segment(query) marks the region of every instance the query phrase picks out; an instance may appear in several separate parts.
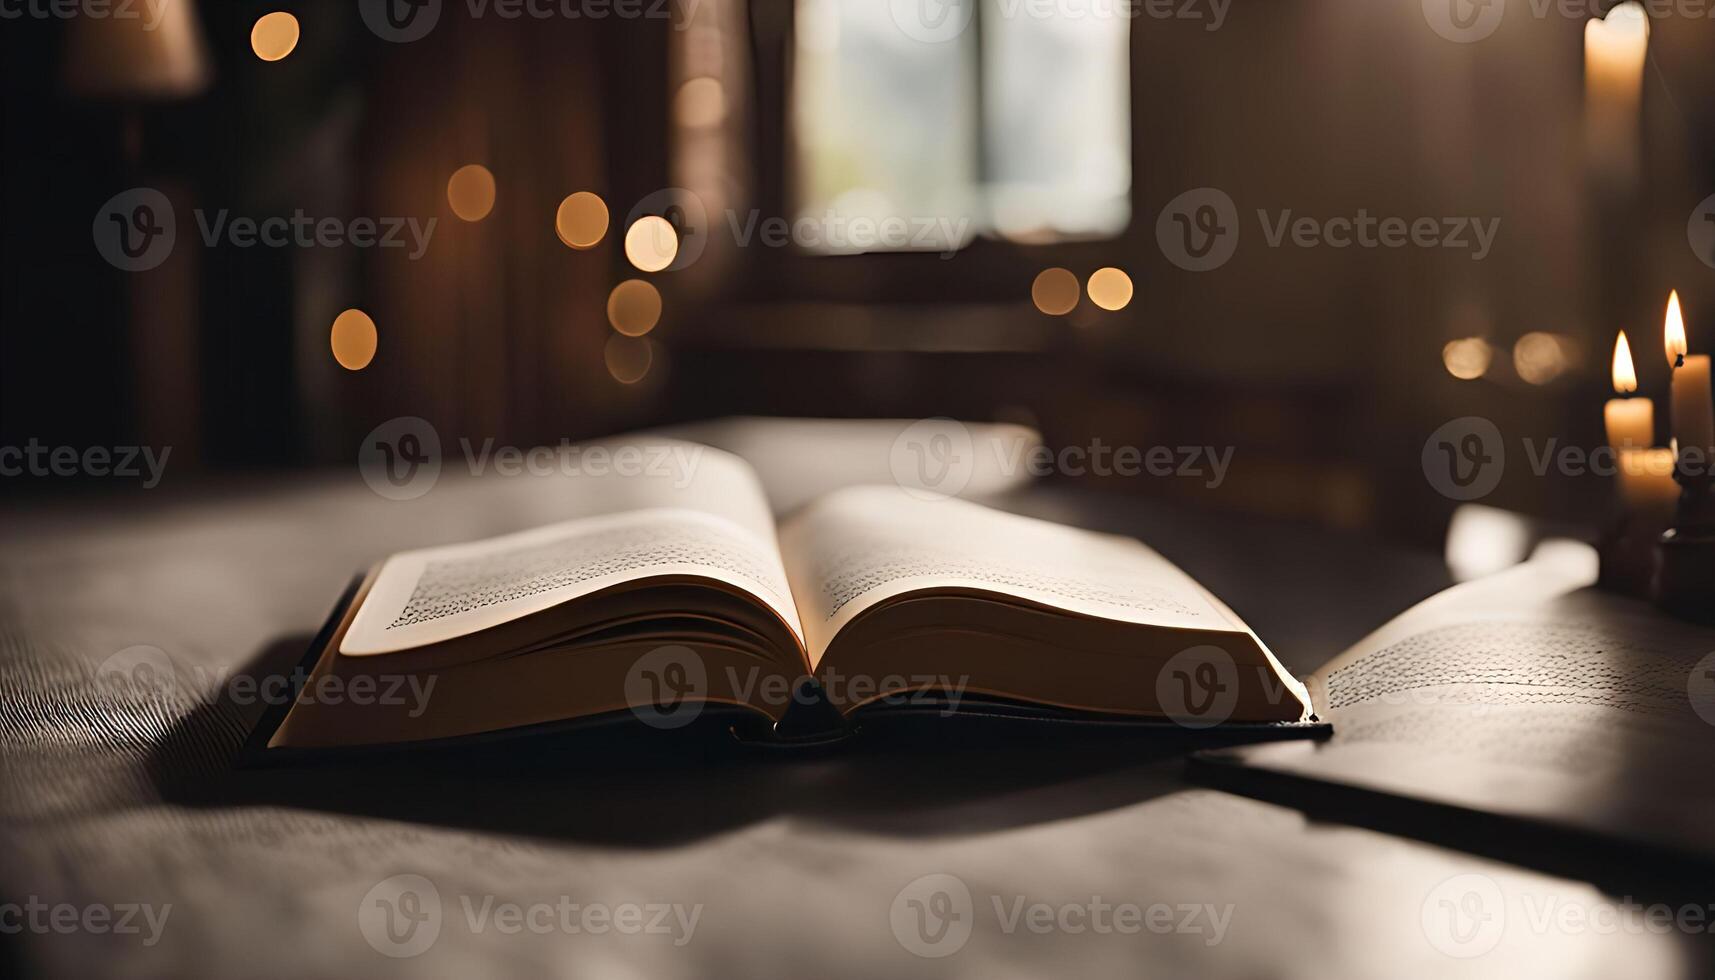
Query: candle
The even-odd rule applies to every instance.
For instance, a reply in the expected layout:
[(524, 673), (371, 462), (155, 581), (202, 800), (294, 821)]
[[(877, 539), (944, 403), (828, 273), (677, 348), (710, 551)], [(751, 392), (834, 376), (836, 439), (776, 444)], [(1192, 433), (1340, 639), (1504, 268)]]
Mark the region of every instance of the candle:
[(1592, 18), (1585, 24), (1585, 53), (1587, 93), (1599, 101), (1635, 107), (1638, 100), (1649, 31), (1648, 19), (1641, 5), (1635, 1), (1617, 4), (1603, 19)]
[(1638, 109), (1650, 23), (1640, 3), (1624, 2), (1610, 10), (1605, 19), (1590, 19), (1585, 26), (1585, 51), (1587, 148), (1593, 163), (1614, 177), (1629, 178), (1635, 174), (1638, 138)]
[(1652, 446), (1654, 429), (1653, 403), (1650, 399), (1629, 397), (1637, 388), (1635, 369), (1626, 335), (1622, 330), (1617, 337), (1612, 364), (1612, 381), (1615, 391), (1621, 396), (1607, 401), (1604, 412), (1608, 442), (1614, 449), (1643, 448)]
[(1629, 510), (1662, 513), (1672, 510), (1681, 490), (1673, 479), (1674, 451), (1667, 448), (1620, 449), (1618, 461), (1618, 473), (1620, 492)]
[(1676, 290), (1670, 296), (1664, 324), (1664, 345), (1672, 370), (1672, 422), (1674, 438), (1681, 449), (1695, 448), (1705, 454), (1697, 463), (1707, 466), (1709, 454), (1715, 451), (1715, 402), (1712, 398), (1710, 357), (1706, 355), (1687, 355), (1687, 344), (1682, 312)]
[(1715, 449), (1715, 406), (1711, 393), (1711, 360), (1709, 355), (1691, 355), (1684, 358), (1683, 364), (1674, 371), (1672, 386), (1674, 433), (1680, 447), (1697, 447), (1707, 453)]

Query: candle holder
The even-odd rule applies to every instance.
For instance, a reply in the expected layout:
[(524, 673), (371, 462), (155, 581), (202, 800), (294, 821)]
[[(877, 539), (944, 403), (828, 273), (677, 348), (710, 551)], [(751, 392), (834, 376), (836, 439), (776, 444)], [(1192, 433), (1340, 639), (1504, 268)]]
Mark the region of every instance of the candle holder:
[(1621, 509), (1603, 528), (1598, 537), (1597, 546), (1600, 559), (1598, 587), (1608, 592), (1646, 600), (1653, 597), (1653, 581), (1657, 562), (1656, 551), (1664, 530), (1670, 523), (1671, 514)]
[(1661, 535), (1657, 544), (1653, 592), (1656, 604), (1677, 617), (1696, 622), (1715, 624), (1715, 477), (1705, 465), (1695, 474), (1687, 468), (1683, 457), (1675, 465), (1674, 479), (1682, 488), (1672, 525)]

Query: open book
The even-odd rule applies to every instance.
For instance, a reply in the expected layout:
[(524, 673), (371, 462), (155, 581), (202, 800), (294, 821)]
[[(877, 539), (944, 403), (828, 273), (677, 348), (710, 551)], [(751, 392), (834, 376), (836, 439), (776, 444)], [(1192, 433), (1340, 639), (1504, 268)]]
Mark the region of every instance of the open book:
[[(777, 525), (754, 473), (738, 456), (694, 446), (672, 473), (580, 480), (579, 493), (600, 500), (599, 514), (492, 539), (394, 554), (366, 573), (311, 654), (308, 683), (266, 742), (269, 748), (326, 748), (442, 740), (617, 715), (668, 729), (714, 705), (753, 717), (768, 730), (847, 727), (866, 713), (931, 701), (944, 711), (980, 703), (1113, 720), (1176, 722), (1192, 728), (1232, 723), (1298, 723), (1310, 718), (1309, 696), (1235, 614), (1169, 562), (1134, 540), (1087, 532), (897, 486), (851, 487), (822, 496)], [(419, 698), (316, 697), (327, 691), (412, 690)]]
[(1522, 565), (1445, 590), (1398, 616), (1306, 679), (1321, 715), (1335, 726), (1333, 738), (1313, 745), (1255, 745), (1198, 753), (1194, 772), (1222, 787), (1331, 808), (1342, 815), (1388, 816), (1392, 799), (1409, 802), (1397, 810), (1445, 835), (1456, 831), (1489, 842), (1523, 837), (1540, 841), (1549, 830), (1573, 838), (1616, 838), (1682, 859), (1715, 862), (1710, 820), (1715, 811), (1715, 737), (1715, 630), (1670, 619), (1644, 602), (1595, 590), (1598, 563), (1592, 549), (1572, 542), (1552, 542)]

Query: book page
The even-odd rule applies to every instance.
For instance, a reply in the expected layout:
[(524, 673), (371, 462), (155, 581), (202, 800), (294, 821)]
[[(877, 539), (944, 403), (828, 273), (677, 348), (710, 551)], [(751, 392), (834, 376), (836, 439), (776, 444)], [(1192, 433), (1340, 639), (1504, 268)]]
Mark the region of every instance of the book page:
[(468, 635), (625, 582), (661, 576), (696, 576), (722, 581), (763, 601), (800, 637), (801, 630), (780, 557), (768, 506), (754, 477), (742, 460), (716, 450), (703, 450), (687, 473), (673, 480), (616, 474), (585, 482), (579, 490), (611, 504), (617, 511), (475, 542), (404, 552), (388, 557), (340, 647), (341, 655), (368, 655), (400, 651)]
[(1238, 631), (1245, 629), (1178, 568), (1134, 539), (1092, 532), (999, 511), (951, 498), (924, 499), (893, 487), (860, 487), (836, 492), (816, 503), (782, 527), (782, 549), (814, 666), (842, 626), (867, 609), (888, 598), (924, 588), (967, 588), (1001, 593), (1088, 616), (1157, 626)]
[(1462, 772), (1475, 776), (1485, 766), (1517, 770), (1503, 783), (1516, 789), (1543, 780), (1612, 781), (1616, 784), (1641, 784), (1651, 768), (1666, 765), (1670, 784), (1687, 768), (1687, 752), (1698, 751), (1700, 769), (1715, 761), (1715, 742), (1707, 738), (1714, 711), (1698, 701), (1698, 692), (1715, 684), (1698, 671), (1715, 663), (1715, 631), (1673, 620), (1640, 601), (1595, 591), (1596, 562), (1542, 555), (1498, 575), (1456, 586), (1412, 608), (1315, 673), (1320, 708), (1336, 723), (1335, 748), (1346, 750), (1364, 746), (1413, 748), (1463, 760)]
[(1334, 724), (1334, 738), (1310, 751), (1273, 746), (1233, 752), (1246, 765), (1479, 811), (1527, 818), (1709, 854), (1708, 814), (1715, 811), (1715, 786), (1704, 776), (1715, 763), (1715, 630), (1670, 619), (1645, 602), (1596, 591), (1597, 563), (1593, 550), (1581, 544), (1554, 545), (1507, 571), (1456, 586), (1408, 610), (1310, 678), (1319, 713)]

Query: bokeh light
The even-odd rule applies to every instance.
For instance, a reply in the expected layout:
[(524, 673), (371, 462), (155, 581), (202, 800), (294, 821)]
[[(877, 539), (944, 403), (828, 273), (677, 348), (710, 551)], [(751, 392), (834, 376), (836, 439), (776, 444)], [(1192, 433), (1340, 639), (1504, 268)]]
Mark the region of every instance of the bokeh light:
[(632, 224), (625, 236), (624, 246), (628, 260), (641, 271), (656, 272), (666, 268), (676, 258), (678, 247), (677, 234), (671, 223), (661, 216), (645, 215)]
[(1556, 335), (1544, 332), (1530, 332), (1520, 337), (1513, 349), (1514, 367), (1519, 377), (1530, 384), (1541, 385), (1551, 382), (1565, 372), (1569, 361), (1567, 348)]
[(563, 198), (556, 212), (555, 221), (556, 233), (562, 242), (571, 248), (581, 250), (592, 248), (606, 235), (609, 221), (608, 209), (600, 196), (588, 191), (580, 191)]
[(470, 164), (457, 169), (449, 179), (447, 186), (447, 199), (455, 215), (467, 222), (477, 222), (488, 216), (494, 206), (496, 195), (496, 183), (491, 171), (479, 164)]
[(343, 367), (352, 371), (362, 370), (371, 362), (377, 350), (378, 334), (373, 319), (361, 310), (352, 307), (340, 313), (333, 322), (330, 333), (330, 346), (335, 360)]
[(662, 299), (657, 289), (650, 283), (637, 279), (629, 279), (620, 283), (613, 288), (607, 301), (606, 311), (609, 322), (616, 331), (627, 336), (638, 337), (647, 333), (658, 323), (662, 310)]
[(1467, 337), (1449, 341), (1442, 350), (1443, 364), (1450, 375), (1461, 380), (1472, 380), (1482, 377), (1489, 369), (1493, 354), (1492, 348), (1487, 341), (1479, 337)]
[(604, 349), (604, 361), (610, 375), (616, 380), (625, 384), (633, 384), (643, 379), (648, 373), (653, 361), (653, 345), (646, 339), (615, 334), (609, 337)]
[(265, 14), (254, 23), (250, 36), (253, 51), (260, 60), (270, 62), (279, 61), (287, 56), (295, 49), (300, 37), (300, 25), (295, 16), (282, 10)]
[(1133, 295), (1133, 285), (1128, 275), (1121, 270), (1113, 267), (1103, 267), (1090, 275), (1087, 285), (1088, 295), (1093, 303), (1105, 310), (1114, 311), (1122, 309), (1128, 305)]
[(1033, 281), (1031, 289), (1032, 301), (1039, 310), (1046, 314), (1058, 316), (1068, 313), (1077, 306), (1080, 294), (1080, 286), (1075, 274), (1065, 268), (1051, 267), (1040, 272)]

